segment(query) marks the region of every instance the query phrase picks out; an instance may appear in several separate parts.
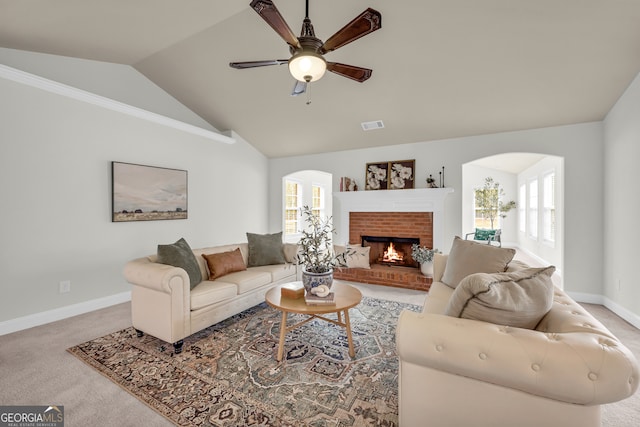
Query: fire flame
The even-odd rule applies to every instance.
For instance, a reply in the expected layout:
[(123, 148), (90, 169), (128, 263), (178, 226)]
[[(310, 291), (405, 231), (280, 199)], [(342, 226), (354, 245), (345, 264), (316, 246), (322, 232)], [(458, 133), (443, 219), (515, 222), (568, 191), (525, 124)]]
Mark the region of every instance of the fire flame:
[(396, 251), (394, 246), (393, 243), (389, 243), (389, 244), (388, 248), (384, 251), (383, 257), (383, 261), (390, 262), (399, 262), (403, 260), (403, 254), (400, 253)]

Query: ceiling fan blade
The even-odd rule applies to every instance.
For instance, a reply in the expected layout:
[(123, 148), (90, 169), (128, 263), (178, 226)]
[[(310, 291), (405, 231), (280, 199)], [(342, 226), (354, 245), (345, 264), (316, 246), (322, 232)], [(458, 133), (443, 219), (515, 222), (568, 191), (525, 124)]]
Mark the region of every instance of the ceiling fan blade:
[(370, 78), (372, 74), (372, 70), (366, 68), (355, 66), (339, 63), (331, 62), (327, 62), (327, 70), (337, 74), (351, 79), (359, 82), (363, 82)]
[(327, 40), (320, 49), (321, 54), (333, 51), (364, 36), (381, 28), (381, 13), (371, 8), (368, 8), (358, 16), (346, 25)]
[(253, 0), (250, 5), (280, 36), (287, 44), (296, 48), (300, 48), (301, 47), (297, 38), (271, 0)]
[(307, 83), (296, 80), (292, 91), (291, 96), (297, 96), (302, 94), (306, 92), (307, 88)]
[(266, 60), (262, 61), (255, 61), (237, 62), (233, 62), (229, 63), (229, 66), (236, 69), (240, 69), (253, 68), (274, 65), (278, 65), (285, 64), (289, 62), (288, 60)]

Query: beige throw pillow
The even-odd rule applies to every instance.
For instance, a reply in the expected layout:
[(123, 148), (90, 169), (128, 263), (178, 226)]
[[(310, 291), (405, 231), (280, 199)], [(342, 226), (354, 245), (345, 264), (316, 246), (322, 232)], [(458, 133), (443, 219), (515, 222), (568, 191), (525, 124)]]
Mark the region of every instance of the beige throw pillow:
[(554, 266), (540, 268), (529, 268), (515, 272), (490, 274), (478, 273), (470, 275), (462, 280), (453, 293), (444, 314), (451, 316), (522, 328), (534, 329), (551, 308), (553, 303), (554, 287), (551, 277), (555, 270)]
[(343, 253), (348, 250), (351, 252), (346, 257), (347, 268), (359, 268), (370, 269), (370, 262), (369, 258), (370, 254), (370, 247), (354, 246), (349, 245), (345, 246), (338, 245), (334, 245), (334, 251), (336, 255)]
[(464, 240), (456, 236), (449, 254), (443, 275), (441, 281), (450, 287), (455, 289), (463, 278), (471, 274), (478, 273), (495, 273), (504, 272), (515, 255), (515, 249), (509, 248), (501, 248), (482, 243)]

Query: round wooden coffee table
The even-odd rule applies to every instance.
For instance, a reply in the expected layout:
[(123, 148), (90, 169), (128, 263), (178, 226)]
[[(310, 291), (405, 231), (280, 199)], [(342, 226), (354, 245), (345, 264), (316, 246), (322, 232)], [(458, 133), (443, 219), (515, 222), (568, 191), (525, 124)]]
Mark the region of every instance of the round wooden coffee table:
[[(276, 361), (282, 361), (284, 350), (284, 345), (286, 333), (291, 331), (315, 318), (321, 319), (345, 328), (347, 336), (349, 349), (349, 356), (353, 358), (355, 355), (349, 317), (348, 310), (361, 302), (362, 296), (361, 292), (356, 288), (344, 283), (334, 281), (330, 291), (335, 292), (335, 304), (327, 305), (307, 305), (304, 298), (295, 299), (281, 296), (281, 290), (282, 284), (271, 289), (266, 293), (265, 298), (266, 302), (275, 309), (282, 311), (279, 346)], [(308, 315), (308, 318), (291, 326), (287, 326), (287, 318), (289, 313), (296, 313)], [(328, 318), (322, 315), (336, 313), (337, 315), (337, 320)]]

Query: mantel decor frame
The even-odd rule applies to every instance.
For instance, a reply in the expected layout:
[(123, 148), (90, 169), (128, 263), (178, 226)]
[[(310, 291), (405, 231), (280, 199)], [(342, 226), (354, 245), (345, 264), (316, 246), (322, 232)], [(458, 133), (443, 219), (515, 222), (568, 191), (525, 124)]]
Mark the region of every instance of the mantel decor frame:
[(186, 219), (188, 218), (188, 172), (184, 170), (112, 161), (111, 166), (112, 213), (112, 222), (123, 222)]
[(415, 186), (415, 159), (410, 160), (403, 160), (383, 162), (366, 163), (365, 182), (365, 190), (380, 190), (413, 189)]

